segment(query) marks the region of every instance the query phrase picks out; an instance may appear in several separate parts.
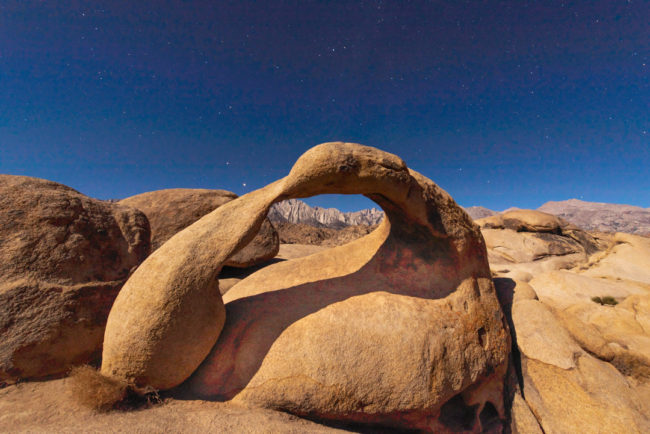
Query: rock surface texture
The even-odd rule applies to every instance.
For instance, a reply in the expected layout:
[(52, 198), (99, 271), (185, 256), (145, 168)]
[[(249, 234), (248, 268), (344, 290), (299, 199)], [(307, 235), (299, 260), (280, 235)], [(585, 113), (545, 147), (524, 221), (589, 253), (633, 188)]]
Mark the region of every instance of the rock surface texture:
[[(171, 237), (213, 210), (238, 197), (234, 193), (223, 190), (193, 189), (168, 189), (144, 193), (121, 200), (117, 203), (132, 207), (142, 211), (148, 218), (151, 228), (151, 238), (152, 250), (156, 250)], [(249, 267), (270, 260), (278, 253), (279, 245), (278, 235), (269, 221), (265, 221), (256, 237), (244, 248), (228, 259), (225, 265), (233, 267)]]
[[(325, 143), (309, 150), (298, 160), (287, 177), (221, 206), (166, 242), (139, 267), (122, 289), (109, 316), (101, 373), (164, 389), (176, 386), (193, 374), (184, 387), (202, 397), (276, 409), (315, 419), (447, 432), (490, 430), (505, 418), (502, 387), (510, 349), (509, 333), (491, 279), (485, 246), (478, 227), (450, 196), (425, 177), (409, 169), (400, 158), (377, 149), (349, 143)], [(225, 294), (225, 309), (215, 279), (225, 261), (254, 237), (274, 202), (326, 193), (363, 194), (381, 205), (387, 216), (376, 231), (347, 245), (294, 260), (275, 263), (244, 279)]]
[(112, 304), (120, 288), (131, 272), (149, 253), (149, 226), (145, 215), (134, 209), (89, 198), (70, 188), (54, 182), (20, 176), (0, 175), (0, 381), (12, 381), (24, 378), (37, 378), (64, 373), (74, 364), (87, 363), (100, 354), (106, 320)]

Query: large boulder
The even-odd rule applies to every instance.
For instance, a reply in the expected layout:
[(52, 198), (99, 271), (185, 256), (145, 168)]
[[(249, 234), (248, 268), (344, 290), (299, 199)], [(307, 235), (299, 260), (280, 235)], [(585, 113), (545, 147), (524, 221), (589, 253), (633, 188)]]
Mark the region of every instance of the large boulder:
[[(163, 389), (174, 387), (194, 373), (186, 387), (199, 396), (282, 410), (311, 418), (415, 429), (448, 431), (492, 429), (505, 417), (502, 389), (510, 349), (509, 334), (492, 283), (485, 246), (478, 227), (450, 196), (427, 178), (409, 169), (400, 158), (373, 148), (347, 143), (326, 143), (309, 150), (296, 163), (287, 177), (225, 204), (182, 231), (154, 252), (134, 273), (120, 293), (108, 318), (101, 374)], [(273, 264), (244, 279), (225, 294), (225, 309), (215, 279), (226, 259), (246, 245), (261, 226), (273, 202), (328, 193), (363, 194), (381, 205), (387, 217), (376, 231), (349, 244), (302, 258)]]
[(146, 217), (138, 210), (89, 198), (66, 186), (45, 180), (20, 176), (0, 175), (0, 380), (11, 381), (23, 378), (37, 378), (64, 373), (74, 364), (88, 362), (99, 356), (108, 312), (120, 288), (131, 272), (149, 253), (149, 227)]
[[(151, 235), (152, 251), (157, 249), (174, 235), (220, 206), (236, 198), (237, 194), (223, 190), (195, 189), (184, 189), (178, 188), (146, 192), (122, 200), (118, 203), (138, 209), (146, 215), (151, 227)], [(261, 227), (259, 232), (247, 246), (228, 259), (225, 265), (233, 267), (244, 268), (268, 261), (278, 253), (279, 245), (278, 233), (267, 219)]]
[(556, 216), (538, 211), (522, 209), (517, 209), (499, 214), (479, 219), (477, 221), (481, 228), (490, 229), (507, 229), (519, 232), (532, 232), (561, 233), (562, 227), (567, 225)]
[(487, 245), (490, 263), (494, 271), (499, 275), (524, 280), (530, 279), (532, 275), (545, 271), (571, 268), (587, 262), (590, 255), (606, 247), (604, 243), (577, 227), (555, 216), (534, 210), (514, 210), (497, 215), (480, 219), (475, 222), (480, 226)]

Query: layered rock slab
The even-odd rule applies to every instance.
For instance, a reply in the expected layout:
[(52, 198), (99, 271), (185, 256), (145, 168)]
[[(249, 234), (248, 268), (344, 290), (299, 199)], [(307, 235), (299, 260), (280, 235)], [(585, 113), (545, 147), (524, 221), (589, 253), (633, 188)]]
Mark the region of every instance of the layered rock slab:
[(0, 175), (0, 380), (13, 381), (23, 378), (36, 378), (65, 373), (72, 365), (91, 361), (100, 354), (107, 315), (120, 288), (131, 272), (149, 253), (149, 227), (146, 217), (135, 209), (92, 199), (68, 187), (54, 182), (22, 176)]
[[(503, 417), (502, 385), (509, 352), (509, 336), (490, 276), (485, 247), (478, 227), (453, 200), (430, 180), (407, 168), (402, 159), (376, 149), (348, 143), (327, 143), (311, 149), (298, 160), (287, 177), (220, 207), (173, 237), (149, 257), (128, 281), (112, 309), (106, 332), (102, 373), (162, 388), (172, 387), (183, 381), (204, 361), (187, 386), (202, 397), (234, 400), (314, 418), (430, 430), (478, 430)], [(375, 232), (350, 244), (301, 259), (274, 264), (246, 278), (226, 293), (226, 313), (214, 279), (225, 260), (251, 240), (274, 202), (326, 193), (365, 194), (383, 208), (387, 217)]]
[(587, 262), (590, 256), (596, 252), (607, 247), (607, 243), (555, 216), (534, 210), (514, 210), (497, 215), (480, 219), (476, 221), (480, 226), (487, 245), (490, 263), (493, 269), (501, 276), (505, 276), (520, 280), (529, 280), (535, 274), (546, 271), (571, 268)]
[[(478, 221), (486, 240), (491, 265), (498, 276), (520, 277), (530, 283), (503, 278), (495, 279), (513, 335), (513, 366), (519, 381), (509, 386), (511, 426), (513, 432), (630, 432), (647, 432), (650, 428), (650, 285), (650, 242), (647, 238), (620, 233), (612, 234), (587, 233), (555, 216), (530, 210), (517, 210)], [(615, 305), (601, 304), (604, 299)]]
[[(647, 417), (647, 405), (641, 392), (632, 381), (608, 363), (593, 356), (582, 349), (543, 304), (535, 299), (513, 303), (512, 313), (521, 360), (525, 399), (545, 432), (638, 432), (646, 432), (650, 427), (650, 422)], [(535, 317), (547, 325), (531, 331), (529, 325), (535, 323)]]
[(646, 237), (623, 233), (614, 233), (612, 240), (613, 244), (607, 249), (590, 257), (590, 261), (583, 269), (578, 271), (582, 274), (593, 277), (602, 278), (613, 280), (622, 280), (633, 283), (650, 285), (650, 238)]
[[(178, 189), (159, 190), (140, 194), (119, 201), (120, 204), (126, 205), (140, 210), (147, 216), (151, 227), (151, 235), (152, 251), (157, 249), (174, 235), (220, 206), (236, 198), (237, 194), (223, 190), (195, 189)], [(224, 265), (233, 267), (244, 268), (253, 266), (271, 260), (279, 251), (279, 237), (271, 223), (267, 220), (262, 225), (259, 232), (247, 246), (230, 257)]]

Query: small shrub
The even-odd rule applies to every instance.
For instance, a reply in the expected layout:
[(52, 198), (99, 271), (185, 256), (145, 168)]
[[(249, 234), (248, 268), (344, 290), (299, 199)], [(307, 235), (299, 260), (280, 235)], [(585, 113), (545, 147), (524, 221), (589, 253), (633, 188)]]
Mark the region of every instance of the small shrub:
[(627, 376), (631, 376), (644, 381), (650, 380), (650, 367), (645, 363), (643, 359), (627, 352), (622, 352), (615, 355), (611, 363), (616, 367), (618, 371)]
[(599, 304), (604, 305), (614, 306), (618, 304), (618, 302), (614, 297), (610, 296), (606, 296), (600, 297), (596, 296), (591, 298), (592, 301)]

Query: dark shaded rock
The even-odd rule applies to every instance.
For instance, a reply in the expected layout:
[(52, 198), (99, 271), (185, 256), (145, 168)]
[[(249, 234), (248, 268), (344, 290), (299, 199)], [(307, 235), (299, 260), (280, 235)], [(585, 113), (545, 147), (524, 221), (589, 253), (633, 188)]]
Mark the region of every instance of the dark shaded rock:
[(150, 230), (146, 217), (140, 212), (131, 208), (89, 198), (70, 188), (54, 182), (21, 176), (0, 175), (0, 380), (15, 380), (21, 378), (36, 378), (64, 373), (73, 364), (90, 362), (100, 352), (107, 315), (119, 289), (130, 274), (149, 253)]
[[(150, 222), (152, 235), (152, 250), (156, 250), (170, 238), (205, 215), (237, 197), (235, 193), (223, 190), (195, 189), (178, 189), (155, 190), (120, 200), (120, 204), (127, 205), (138, 209), (146, 215)], [(234, 267), (249, 267), (270, 260), (277, 254), (279, 247), (279, 241), (278, 236), (273, 227), (267, 219), (256, 236), (243, 250), (230, 257), (226, 265)]]
[(348, 226), (341, 229), (335, 229), (323, 227), (317, 227), (301, 223), (279, 222), (274, 224), (279, 234), (281, 244), (304, 244), (331, 247), (345, 244), (368, 234), (376, 229), (377, 225), (369, 226), (364, 225)]

